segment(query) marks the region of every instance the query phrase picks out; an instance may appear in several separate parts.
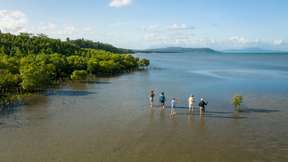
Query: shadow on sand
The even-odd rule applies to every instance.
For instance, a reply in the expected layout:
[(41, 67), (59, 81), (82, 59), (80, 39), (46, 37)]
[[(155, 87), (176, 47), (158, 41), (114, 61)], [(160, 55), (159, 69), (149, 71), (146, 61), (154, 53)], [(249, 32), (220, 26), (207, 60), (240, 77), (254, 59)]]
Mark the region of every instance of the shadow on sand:
[(214, 118), (229, 119), (247, 119), (248, 117), (236, 115), (231, 112), (232, 113), (228, 113), (231, 115), (225, 115), (227, 116), (217, 114), (217, 113), (206, 112), (202, 114), (201, 114), (198, 112), (194, 112), (192, 113), (177, 113), (177, 115), (186, 115), (201, 116), (207, 118)]
[[(215, 118), (232, 119), (245, 119), (249, 117), (244, 116), (240, 116), (240, 114), (255, 113), (273, 113), (280, 112), (280, 110), (272, 109), (251, 108), (244, 108), (239, 111), (229, 111), (231, 112), (225, 111), (207, 111), (203, 114), (200, 114), (199, 109), (198, 107), (195, 107), (193, 113), (183, 112), (177, 112), (177, 115), (188, 115), (199, 116), (203, 115), (204, 117), (211, 118)], [(177, 106), (176, 109), (189, 109), (185, 106)], [(170, 109), (170, 107), (168, 106), (165, 107), (168, 109)], [(154, 105), (158, 107), (159, 106), (160, 108), (160, 105)]]
[(46, 96), (69, 96), (67, 97), (72, 96), (87, 96), (92, 94), (96, 94), (95, 92), (83, 91), (67, 90), (49, 90), (43, 94)]
[(240, 109), (240, 111), (238, 112), (243, 113), (271, 113), (280, 112), (280, 110), (272, 109), (268, 109), (254, 108), (243, 108), (245, 109)]
[(112, 82), (106, 81), (80, 81), (81, 83), (94, 84), (112, 84)]
[[(245, 107), (247, 108), (240, 109), (239, 113), (271, 113), (280, 112), (280, 110), (274, 109), (270, 109), (254, 108), (249, 108)], [(223, 111), (206, 111), (205, 114), (233, 114), (233, 111), (230, 112), (226, 111), (227, 112)], [(188, 111), (188, 107), (186, 106), (176, 106), (176, 109), (187, 109)], [(197, 106), (193, 108), (196, 110), (196, 111), (200, 108)], [(160, 107), (160, 105), (153, 105), (156, 107)], [(170, 106), (166, 106), (166, 108), (170, 108)]]

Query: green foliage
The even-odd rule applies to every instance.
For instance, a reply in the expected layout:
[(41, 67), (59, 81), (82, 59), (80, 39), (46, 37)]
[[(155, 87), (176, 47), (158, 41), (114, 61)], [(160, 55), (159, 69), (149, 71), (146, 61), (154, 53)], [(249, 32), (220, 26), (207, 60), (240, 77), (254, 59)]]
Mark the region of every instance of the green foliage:
[(106, 44), (98, 42), (94, 42), (89, 40), (82, 39), (78, 39), (76, 40), (68, 41), (73, 44), (81, 48), (98, 49), (107, 51), (115, 53), (123, 54), (134, 53), (132, 52), (134, 51), (125, 49), (117, 48), (109, 44)]
[(70, 67), (75, 70), (85, 70), (87, 67), (87, 61), (85, 57), (76, 55), (72, 55), (72, 56), (67, 57), (67, 61)]
[(0, 89), (8, 89), (14, 87), (16, 87), (20, 81), (20, 79), (19, 75), (15, 75), (10, 72), (7, 70), (0, 70)]
[(58, 39), (52, 39), (42, 34), (36, 36), (31, 34), (26, 33), (22, 33), (19, 35), (15, 35), (8, 33), (0, 33), (0, 49), (1, 53), (4, 53), (11, 56), (12, 55), (25, 55), (33, 53), (35, 54), (42, 53), (48, 54), (55, 53), (59, 53), (65, 55), (69, 55), (77, 53), (81, 52), (81, 48), (76, 45), (69, 42), (65, 42)]
[(68, 76), (66, 75), (70, 73), (69, 65), (67, 60), (65, 56), (58, 54), (54, 53), (56, 54), (51, 54), (49, 58), (49, 63), (53, 64), (55, 67), (56, 68), (55, 75), (56, 78), (61, 78), (66, 76)]
[(97, 58), (91, 58), (87, 63), (87, 71), (91, 74), (96, 74), (100, 72), (100, 68), (99, 61)]
[(26, 65), (25, 65), (21, 67), (20, 71), (20, 75), (22, 79), (22, 81), (20, 84), (23, 89), (31, 91), (41, 88), (45, 88), (51, 84), (55, 75), (56, 68), (55, 67), (53, 64), (46, 64), (46, 65), (39, 63), (34, 63)]
[(243, 101), (243, 96), (238, 95), (234, 95), (236, 96), (233, 96), (232, 101), (232, 103), (234, 107), (235, 108), (239, 110), (240, 108), (240, 106)]
[(19, 69), (18, 71), (19, 68), (18, 63), (19, 65), (19, 60), (15, 57), (10, 57), (6, 55), (0, 55), (0, 69), (6, 69), (12, 73), (15, 74), (19, 73)]
[(141, 61), (140, 59), (138, 63), (140, 67), (146, 67), (150, 65), (150, 61), (147, 59), (141, 59)]
[(112, 60), (103, 60), (105, 61), (100, 61), (99, 64), (99, 71), (102, 73), (106, 74), (110, 74), (119, 73), (121, 71), (121, 67), (119, 63), (117, 63)]
[(45, 35), (41, 34), (36, 36), (28, 33), (22, 33), (19, 35), (14, 35), (7, 33), (0, 33), (0, 88), (8, 88), (12, 89), (21, 88), (28, 91), (32, 91), (48, 87), (52, 84), (61, 79), (68, 78), (75, 80), (87, 79), (88, 73), (99, 76), (113, 75), (140, 69), (149, 65), (149, 60), (143, 59), (141, 60), (128, 54), (122, 54), (133, 52), (131, 51), (117, 48), (111, 45), (81, 39), (72, 41), (68, 38), (64, 41), (49, 38)]
[(73, 71), (73, 72), (71, 76), (71, 79), (74, 80), (83, 80), (87, 79), (88, 73), (86, 70), (77, 70)]

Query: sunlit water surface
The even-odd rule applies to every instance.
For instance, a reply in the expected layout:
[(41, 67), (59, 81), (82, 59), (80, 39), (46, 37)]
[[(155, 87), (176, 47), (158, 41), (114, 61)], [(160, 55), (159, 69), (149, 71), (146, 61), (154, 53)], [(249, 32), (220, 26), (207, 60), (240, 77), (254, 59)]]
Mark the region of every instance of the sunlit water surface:
[[(193, 53), (169, 54), (137, 54), (137, 56), (149, 58), (152, 64), (150, 70), (128, 74), (113, 78), (102, 78), (94, 83), (68, 83), (60, 89), (50, 90), (45, 94), (27, 98), (25, 105), (6, 112), (0, 116), (0, 161), (7, 162), (108, 162), (113, 161), (125, 162), (146, 161), (165, 162), (282, 162), (288, 162), (288, 63), (288, 54), (199, 54)], [(177, 97), (177, 115), (172, 119), (169, 114), (169, 109), (160, 112), (157, 102), (154, 108), (149, 108), (147, 95), (150, 89), (154, 89), (158, 92), (164, 91), (169, 99)], [(198, 100), (202, 97), (209, 101), (206, 114), (200, 115), (197, 108), (193, 114), (188, 114), (186, 100), (190, 94), (194, 94)], [(244, 95), (243, 112), (239, 113), (233, 111), (231, 104), (231, 97), (236, 94)]]

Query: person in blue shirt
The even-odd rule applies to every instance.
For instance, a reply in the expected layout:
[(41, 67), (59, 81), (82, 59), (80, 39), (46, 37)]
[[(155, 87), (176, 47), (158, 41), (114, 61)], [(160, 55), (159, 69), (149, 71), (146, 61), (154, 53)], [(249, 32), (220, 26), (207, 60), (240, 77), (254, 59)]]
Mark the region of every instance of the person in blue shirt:
[(165, 105), (166, 99), (164, 92), (163, 91), (160, 95), (160, 98), (159, 99), (162, 109), (165, 109)]

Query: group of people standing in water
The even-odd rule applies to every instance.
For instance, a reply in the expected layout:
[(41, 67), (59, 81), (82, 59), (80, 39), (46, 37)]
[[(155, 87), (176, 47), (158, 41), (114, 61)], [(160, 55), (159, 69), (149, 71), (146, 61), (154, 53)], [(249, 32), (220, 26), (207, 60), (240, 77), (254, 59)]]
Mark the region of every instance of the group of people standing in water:
[[(188, 107), (189, 113), (193, 112), (196, 107), (195, 104), (196, 100), (194, 95), (190, 95), (187, 100), (188, 104)], [(166, 97), (164, 93), (165, 92), (161, 92), (159, 97), (159, 101), (160, 103), (161, 109), (165, 109), (166, 105)], [(205, 108), (208, 103), (208, 102), (205, 101), (204, 98), (201, 98), (199, 103), (198, 104), (200, 112), (201, 113), (205, 112)], [(176, 98), (172, 98), (170, 102), (171, 106), (171, 115), (176, 115)], [(149, 98), (150, 106), (153, 107), (155, 97), (155, 93), (154, 90), (151, 90), (149, 94)]]

